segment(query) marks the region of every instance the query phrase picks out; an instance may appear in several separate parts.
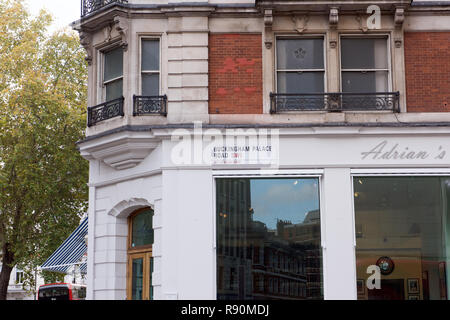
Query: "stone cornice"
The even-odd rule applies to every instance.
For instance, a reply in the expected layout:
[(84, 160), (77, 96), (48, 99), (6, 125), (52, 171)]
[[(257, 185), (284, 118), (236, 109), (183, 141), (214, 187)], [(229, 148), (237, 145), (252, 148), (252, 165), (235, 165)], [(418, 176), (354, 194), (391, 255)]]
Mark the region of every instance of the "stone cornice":
[(117, 170), (121, 170), (134, 167), (141, 163), (160, 143), (160, 139), (155, 137), (151, 131), (144, 131), (123, 130), (104, 135), (100, 135), (94, 139), (87, 139), (77, 144), (81, 154), (86, 160), (97, 160), (101, 161)]

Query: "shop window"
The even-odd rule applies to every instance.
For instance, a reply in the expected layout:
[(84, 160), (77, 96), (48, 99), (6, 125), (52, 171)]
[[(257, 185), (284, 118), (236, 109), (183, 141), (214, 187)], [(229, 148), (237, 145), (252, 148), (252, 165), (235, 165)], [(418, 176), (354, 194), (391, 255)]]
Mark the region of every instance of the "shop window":
[(299, 94), (316, 93), (324, 93), (325, 74), (324, 51), (323, 38), (285, 38), (278, 38), (276, 44), (276, 65), (277, 93)]
[[(317, 225), (320, 231), (319, 196), (318, 178), (292, 179), (224, 179), (216, 179), (217, 235), (217, 298), (221, 300), (238, 299), (266, 299), (270, 298), (303, 299), (323, 299), (321, 236), (319, 232), (312, 232), (311, 225)], [(290, 289), (290, 280), (308, 287), (314, 286), (317, 290), (308, 295), (300, 296)], [(288, 234), (292, 228), (308, 230), (297, 234)], [(223, 279), (229, 279), (229, 286), (222, 288)], [(298, 268), (290, 268), (289, 264), (295, 262)], [(232, 192), (239, 192), (246, 196), (233, 195)], [(242, 188), (236, 188), (239, 184)], [(307, 279), (313, 279), (313, 283)]]
[(341, 66), (342, 92), (353, 93), (364, 93), (389, 92), (389, 62), (388, 37), (374, 37), (370, 38), (352, 37), (341, 37)]
[[(449, 296), (449, 272), (448, 268), (450, 256), (450, 178), (438, 177), (359, 177), (354, 179), (354, 194), (355, 222), (359, 230), (365, 230), (356, 235), (356, 262), (358, 299), (391, 300), (447, 300)], [(379, 272), (368, 272), (368, 268), (378, 267)], [(378, 273), (380, 281), (378, 288), (374, 281)]]
[(127, 284), (127, 298), (130, 300), (153, 300), (153, 295), (152, 279), (153, 267), (152, 247), (154, 240), (154, 234), (152, 222), (153, 216), (153, 210), (150, 208), (146, 208), (137, 211), (130, 216), (128, 220), (129, 229), (128, 244), (128, 261)]
[(141, 92), (143, 96), (158, 96), (160, 93), (160, 43), (159, 39), (150, 39), (144, 38), (141, 42)]
[(103, 53), (104, 62), (103, 75), (103, 85), (105, 89), (104, 95), (106, 101), (111, 101), (123, 97), (123, 50), (120, 46), (111, 50), (107, 51)]

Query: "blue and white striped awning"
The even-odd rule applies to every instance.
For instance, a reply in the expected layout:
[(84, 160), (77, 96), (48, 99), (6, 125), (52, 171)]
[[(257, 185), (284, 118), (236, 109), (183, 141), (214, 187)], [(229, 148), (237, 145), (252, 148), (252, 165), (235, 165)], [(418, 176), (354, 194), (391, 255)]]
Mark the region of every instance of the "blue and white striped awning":
[(87, 246), (85, 241), (85, 237), (88, 232), (88, 218), (86, 217), (76, 229), (63, 243), (44, 263), (40, 269), (44, 270), (67, 274), (70, 268), (74, 266), (79, 266), (81, 273), (86, 274), (87, 272), (87, 266), (86, 262), (83, 258), (87, 252)]

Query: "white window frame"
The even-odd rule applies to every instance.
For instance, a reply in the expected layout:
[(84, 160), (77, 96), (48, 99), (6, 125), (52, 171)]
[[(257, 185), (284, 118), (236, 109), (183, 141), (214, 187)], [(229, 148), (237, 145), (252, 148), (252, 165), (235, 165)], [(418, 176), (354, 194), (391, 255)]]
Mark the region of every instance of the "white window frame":
[[(161, 72), (162, 58), (162, 46), (161, 44), (162, 40), (160, 35), (140, 35), (139, 38), (139, 74), (138, 89), (139, 95), (143, 95), (142, 84), (143, 83), (142, 79), (143, 74), (158, 74), (159, 86), (159, 90), (158, 95), (161, 95), (162, 90), (161, 86), (162, 86)], [(143, 47), (142, 45), (143, 41), (147, 41), (145, 40), (158, 40), (159, 44), (159, 69), (157, 70), (142, 70), (142, 60), (143, 56), (142, 51)]]
[[(275, 36), (274, 53), (275, 51), (274, 58), (274, 64), (275, 68), (274, 79), (275, 89), (274, 87), (274, 92), (282, 94), (284, 93), (278, 91), (278, 72), (324, 72), (324, 93), (328, 92), (327, 91), (327, 61), (326, 34), (313, 34), (301, 35), (303, 36), (289, 34), (285, 35), (284, 34), (280, 34)], [(288, 39), (296, 40), (309, 39), (323, 39), (323, 69), (278, 69), (278, 43), (277, 45), (278, 40), (285, 40)], [(313, 93), (320, 93), (318, 92), (310, 92)]]
[[(365, 35), (357, 34), (339, 34), (339, 71), (340, 87), (340, 91), (343, 92), (343, 72), (366, 72), (387, 71), (388, 75), (388, 85), (387, 92), (392, 92), (392, 64), (391, 45), (390, 34), (386, 33), (382, 33), (378, 34), (363, 34)], [(370, 69), (343, 69), (342, 64), (342, 38), (371, 39), (385, 39), (386, 41), (388, 68), (386, 69), (376, 69), (378, 68)]]

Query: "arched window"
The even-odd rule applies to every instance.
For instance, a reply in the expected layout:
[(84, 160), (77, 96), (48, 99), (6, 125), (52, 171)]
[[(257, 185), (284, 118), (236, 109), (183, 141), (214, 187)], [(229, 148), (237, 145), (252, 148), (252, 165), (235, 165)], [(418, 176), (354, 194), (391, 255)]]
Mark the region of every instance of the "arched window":
[(153, 300), (153, 291), (151, 281), (151, 277), (153, 270), (152, 246), (154, 241), (154, 234), (152, 221), (154, 212), (152, 208), (143, 208), (131, 214), (128, 220), (128, 255), (127, 278), (127, 299), (132, 300)]

